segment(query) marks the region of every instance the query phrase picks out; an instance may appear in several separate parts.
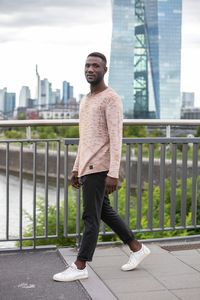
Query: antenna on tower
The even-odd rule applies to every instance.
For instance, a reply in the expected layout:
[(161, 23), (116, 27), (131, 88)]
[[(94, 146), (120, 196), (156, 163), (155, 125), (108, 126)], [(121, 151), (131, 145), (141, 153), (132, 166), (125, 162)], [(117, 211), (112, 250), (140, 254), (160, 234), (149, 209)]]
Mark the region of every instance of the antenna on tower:
[(36, 75), (39, 75), (38, 70), (38, 65), (36, 63)]

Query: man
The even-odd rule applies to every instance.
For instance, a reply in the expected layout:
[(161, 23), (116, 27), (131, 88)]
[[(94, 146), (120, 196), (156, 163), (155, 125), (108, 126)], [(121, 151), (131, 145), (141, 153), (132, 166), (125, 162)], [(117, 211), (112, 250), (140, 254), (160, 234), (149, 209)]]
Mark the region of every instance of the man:
[(108, 195), (117, 189), (121, 154), (123, 116), (122, 105), (120, 98), (112, 88), (105, 86), (104, 76), (107, 71), (106, 58), (102, 53), (94, 52), (88, 55), (85, 65), (85, 75), (86, 79), (90, 85), (90, 91), (82, 100), (80, 106), (80, 121), (79, 125), (80, 137), (78, 152), (72, 172), (71, 181), (73, 187), (78, 188), (82, 185), (83, 191), (83, 212), (84, 230), (81, 244), (76, 261), (63, 272), (54, 275), (53, 279), (57, 281), (72, 281), (74, 280), (88, 278), (88, 273), (86, 265), (86, 261), (91, 261), (95, 250), (99, 231), (100, 220), (102, 220), (119, 236), (124, 243), (128, 245), (131, 251), (129, 261), (120, 268), (124, 271), (135, 269), (138, 265), (146, 256), (150, 254), (150, 250), (144, 245), (137, 241), (131, 231), (110, 205)]

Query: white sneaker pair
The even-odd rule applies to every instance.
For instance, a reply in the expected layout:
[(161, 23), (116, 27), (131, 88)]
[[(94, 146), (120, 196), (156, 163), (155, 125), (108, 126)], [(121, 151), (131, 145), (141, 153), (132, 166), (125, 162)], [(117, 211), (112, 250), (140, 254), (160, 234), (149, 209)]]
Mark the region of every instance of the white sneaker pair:
[(131, 251), (130, 256), (128, 262), (121, 267), (121, 270), (125, 271), (129, 271), (135, 269), (143, 260), (143, 259), (147, 257), (150, 253), (151, 252), (149, 248), (148, 248), (143, 244), (142, 243), (142, 247), (139, 251), (135, 252)]
[(76, 265), (73, 262), (66, 270), (60, 273), (58, 273), (53, 276), (53, 280), (58, 281), (60, 281), (65, 282), (78, 280), (88, 278), (88, 272), (86, 268), (86, 267), (82, 270), (78, 269)]
[[(53, 276), (53, 280), (58, 281), (63, 281), (65, 282), (78, 280), (88, 278), (88, 272), (86, 268), (86, 267), (82, 270), (78, 269), (76, 265), (73, 262), (66, 270), (60, 273), (58, 273)], [(132, 270), (136, 268), (143, 260), (146, 257), (150, 254), (150, 250), (143, 244), (142, 243), (142, 247), (139, 251), (135, 252), (131, 252), (129, 259), (129, 261), (121, 267), (121, 270), (126, 271)]]

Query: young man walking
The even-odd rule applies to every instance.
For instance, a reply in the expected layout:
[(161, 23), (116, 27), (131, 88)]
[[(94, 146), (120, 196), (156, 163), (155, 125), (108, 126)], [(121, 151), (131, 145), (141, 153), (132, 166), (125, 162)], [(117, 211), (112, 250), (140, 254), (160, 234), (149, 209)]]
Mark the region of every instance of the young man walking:
[(121, 100), (114, 90), (106, 86), (104, 80), (104, 76), (107, 71), (107, 65), (106, 57), (102, 54), (98, 52), (94, 52), (88, 55), (85, 65), (85, 75), (86, 79), (90, 85), (90, 91), (82, 100), (80, 106), (80, 121), (79, 125), (80, 137), (78, 152), (72, 172), (71, 181), (73, 187), (78, 188), (82, 185), (83, 193), (83, 212), (84, 230), (81, 244), (76, 261), (64, 271), (53, 276), (53, 279), (57, 281), (75, 281), (73, 280), (88, 278), (88, 274), (86, 262), (91, 261), (96, 247), (98, 237), (100, 222), (102, 220), (118, 235), (123, 242), (129, 246), (131, 253), (128, 262), (120, 268), (124, 271), (128, 271), (136, 268), (143, 259), (150, 254), (150, 250), (143, 244), (136, 240), (133, 234), (123, 221), (110, 205), (108, 195), (116, 190), (118, 182), (121, 152), (123, 117), (123, 113)]

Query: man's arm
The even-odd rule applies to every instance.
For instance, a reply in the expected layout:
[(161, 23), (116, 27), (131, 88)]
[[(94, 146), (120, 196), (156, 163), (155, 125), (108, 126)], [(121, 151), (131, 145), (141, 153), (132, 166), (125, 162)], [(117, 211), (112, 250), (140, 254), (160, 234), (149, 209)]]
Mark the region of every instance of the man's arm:
[(71, 178), (70, 176), (70, 181), (73, 187), (78, 188), (76, 189), (80, 188), (80, 184), (79, 182), (78, 175), (79, 159), (79, 147), (78, 145), (78, 150), (77, 155), (75, 160), (74, 165), (72, 169)]
[(106, 180), (106, 190), (108, 193), (112, 193), (117, 187), (118, 182), (119, 172), (121, 157), (122, 137), (123, 115), (122, 104), (120, 99), (116, 96), (115, 98), (109, 99), (106, 109), (106, 113), (107, 125), (110, 143), (110, 165)]
[(76, 171), (72, 171), (71, 178), (70, 176), (70, 181), (73, 187), (74, 187), (78, 189), (80, 188), (80, 185), (78, 177), (78, 172)]
[(113, 178), (109, 176), (106, 177), (105, 186), (105, 190), (107, 194), (113, 193), (117, 188), (118, 184), (118, 180), (117, 178)]

